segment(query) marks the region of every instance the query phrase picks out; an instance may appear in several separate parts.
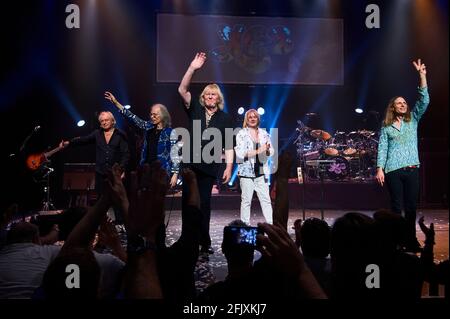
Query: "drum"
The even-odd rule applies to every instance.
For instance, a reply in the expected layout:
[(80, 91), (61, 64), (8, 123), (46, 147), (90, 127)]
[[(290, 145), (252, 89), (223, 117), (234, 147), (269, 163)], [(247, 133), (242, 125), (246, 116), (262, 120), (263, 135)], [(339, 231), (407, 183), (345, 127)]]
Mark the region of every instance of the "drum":
[(358, 154), (357, 149), (350, 147), (347, 148), (342, 151), (344, 152), (342, 152), (344, 156), (348, 156), (350, 157), (357, 156)]
[(343, 151), (342, 152), (343, 155), (349, 157), (356, 156), (358, 155), (357, 144), (353, 139), (347, 138), (346, 144)]
[(328, 156), (334, 157), (339, 155), (338, 145), (336, 144), (329, 144), (324, 150), (324, 154)]
[(334, 162), (326, 166), (326, 174), (328, 178), (335, 181), (342, 180), (348, 177), (349, 175), (350, 169), (348, 160), (343, 157), (339, 156), (336, 156), (333, 158)]

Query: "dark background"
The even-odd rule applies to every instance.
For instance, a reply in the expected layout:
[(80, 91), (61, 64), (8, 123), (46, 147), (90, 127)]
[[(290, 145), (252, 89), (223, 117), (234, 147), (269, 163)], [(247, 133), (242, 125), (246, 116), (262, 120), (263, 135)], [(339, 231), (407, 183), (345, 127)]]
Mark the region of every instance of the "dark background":
[[(157, 102), (165, 104), (171, 113), (174, 127), (187, 125), (187, 118), (182, 109), (177, 92), (178, 84), (156, 83), (156, 13), (241, 15), (283, 17), (323, 17), (344, 19), (344, 86), (296, 85), (222, 85), (228, 112), (234, 116), (239, 106), (265, 106), (263, 126), (279, 128), (280, 148), (287, 147), (295, 136), (296, 120), (305, 120), (305, 113), (316, 112), (320, 118), (314, 126), (333, 133), (337, 130), (349, 131), (361, 128), (377, 129), (388, 101), (392, 96), (403, 95), (411, 105), (416, 97), (418, 76), (410, 61), (420, 57), (427, 65), (431, 103), (421, 122), (419, 131), (422, 166), (422, 194), (421, 203), (425, 206), (446, 206), (448, 190), (448, 1), (442, 1), (281, 1), (126, 1), (122, 0), (46, 1), (21, 1), (2, 5), (0, 16), (0, 29), (2, 44), (0, 67), (1, 156), (4, 180), (2, 207), (12, 201), (18, 202), (22, 209), (38, 210), (42, 197), (41, 186), (33, 181), (31, 173), (25, 168), (24, 160), (28, 154), (56, 147), (60, 140), (86, 134), (97, 128), (96, 113), (105, 109), (115, 112), (118, 125), (128, 133), (133, 149), (140, 133), (127, 125), (103, 97), (103, 92), (110, 89), (123, 104), (131, 104), (133, 112), (145, 119), (149, 118), (149, 106)], [(51, 175), (52, 195), (58, 207), (68, 205), (62, 188), (63, 162), (94, 162), (94, 147), (79, 147), (54, 155), (52, 161), (55, 172)], [(65, 28), (66, 6), (71, 3), (79, 4), (81, 13), (81, 29), (69, 29)], [(378, 4), (381, 12), (381, 29), (367, 29), (365, 6), (370, 3)], [(36, 125), (42, 126), (29, 140), (23, 152), (17, 152), (20, 146)], [(179, 52), (180, 58), (190, 62), (195, 52)], [(205, 83), (192, 84), (191, 91), (199, 93)], [(379, 112), (380, 118), (366, 118), (370, 110)], [(362, 106), (366, 112), (359, 116), (354, 112), (355, 106)], [(132, 167), (136, 165), (138, 154), (132, 149)], [(87, 124), (79, 129), (75, 123), (83, 118)]]

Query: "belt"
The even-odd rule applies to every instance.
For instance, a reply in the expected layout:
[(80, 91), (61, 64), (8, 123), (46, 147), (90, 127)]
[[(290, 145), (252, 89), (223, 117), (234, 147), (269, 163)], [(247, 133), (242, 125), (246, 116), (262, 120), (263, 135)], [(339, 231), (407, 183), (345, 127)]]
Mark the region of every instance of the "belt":
[(419, 166), (417, 165), (411, 165), (409, 166), (403, 167), (400, 169), (407, 170), (405, 169), (410, 169), (419, 168)]

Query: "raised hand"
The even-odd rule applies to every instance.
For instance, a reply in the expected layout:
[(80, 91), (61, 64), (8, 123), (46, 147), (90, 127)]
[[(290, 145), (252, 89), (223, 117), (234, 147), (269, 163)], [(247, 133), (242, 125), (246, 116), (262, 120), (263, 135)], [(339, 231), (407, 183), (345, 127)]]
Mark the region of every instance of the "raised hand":
[(190, 205), (194, 206), (200, 209), (200, 196), (199, 194), (197, 180), (195, 174), (192, 170), (188, 168), (184, 168), (182, 171), (183, 183), (188, 186), (189, 190), (189, 195), (187, 200), (187, 204)]
[(419, 220), (418, 219), (418, 223), (422, 232), (424, 233), (425, 237), (425, 242), (428, 243), (434, 244), (435, 233), (434, 229), (434, 225), (432, 222), (428, 228), (424, 223), (424, 216), (421, 216)]
[(301, 219), (297, 219), (294, 221), (294, 225), (292, 227), (295, 231), (295, 238), (296, 236), (295, 242), (298, 248), (300, 246), (301, 242), (301, 231), (303, 220)]
[(137, 234), (154, 239), (158, 228), (164, 220), (164, 202), (168, 184), (167, 179), (167, 174), (165, 170), (161, 168), (160, 162), (154, 162), (151, 167), (148, 164), (144, 165), (140, 180), (136, 172), (130, 173), (131, 183), (131, 189), (129, 213), (129, 229), (132, 233)]
[(123, 109), (123, 105), (119, 102), (111, 92), (107, 91), (104, 94), (105, 99), (109, 100), (111, 102), (117, 107), (121, 110)]
[(98, 233), (98, 243), (105, 246), (109, 247), (113, 246), (114, 243), (116, 239), (119, 235), (111, 219), (109, 218), (105, 218), (100, 225)]
[(261, 253), (264, 256), (281, 271), (290, 275), (291, 276), (298, 276), (304, 268), (304, 259), (294, 242), (285, 229), (279, 225), (272, 225), (265, 223), (259, 223), (258, 225), (264, 232), (267, 236), (262, 235), (260, 234), (256, 236), (259, 244), (258, 249)]
[(288, 152), (284, 152), (279, 156), (278, 161), (278, 166), (276, 174), (277, 178), (289, 178), (289, 175), (293, 159), (292, 160), (292, 155)]
[(191, 68), (195, 70), (199, 69), (202, 67), (206, 60), (206, 55), (204, 52), (200, 52), (196, 54), (190, 65)]
[(117, 100), (113, 94), (108, 91), (107, 90), (104, 94), (105, 99), (106, 99), (115, 104), (117, 101)]
[(59, 147), (62, 148), (64, 148), (68, 146), (69, 144), (69, 142), (67, 141), (61, 140), (60, 144), (59, 142)]
[(112, 201), (116, 206), (121, 208), (124, 214), (125, 221), (127, 222), (128, 218), (128, 211), (129, 203), (125, 188), (122, 181), (122, 175), (124, 174), (122, 169), (118, 163), (115, 163), (112, 168), (107, 174), (107, 182), (108, 187), (107, 187), (109, 195)]
[(421, 75), (426, 75), (426, 68), (425, 64), (421, 63), (421, 59), (416, 60), (418, 61), (413, 61), (413, 64), (416, 69), (419, 73)]

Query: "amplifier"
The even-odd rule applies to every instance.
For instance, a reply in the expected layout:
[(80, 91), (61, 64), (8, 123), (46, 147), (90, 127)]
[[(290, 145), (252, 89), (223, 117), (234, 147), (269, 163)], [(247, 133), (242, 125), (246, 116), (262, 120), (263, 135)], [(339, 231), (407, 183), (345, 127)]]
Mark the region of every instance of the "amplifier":
[(63, 190), (91, 190), (95, 189), (95, 163), (64, 163)]

